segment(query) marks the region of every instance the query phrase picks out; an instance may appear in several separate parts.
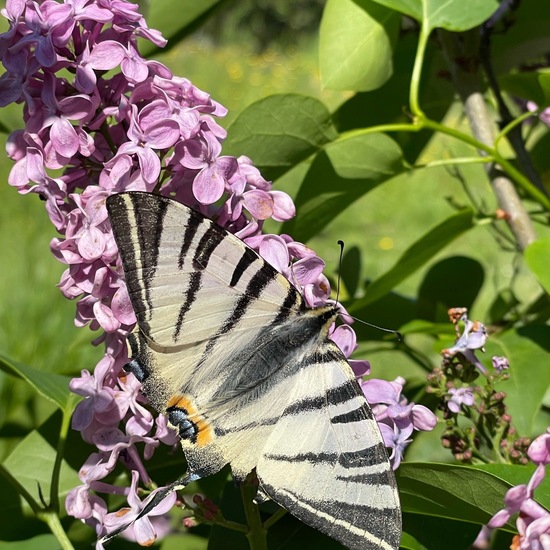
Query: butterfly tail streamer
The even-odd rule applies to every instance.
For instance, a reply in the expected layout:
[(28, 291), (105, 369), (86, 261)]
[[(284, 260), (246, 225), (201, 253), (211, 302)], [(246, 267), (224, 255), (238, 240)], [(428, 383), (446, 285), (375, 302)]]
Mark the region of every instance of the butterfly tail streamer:
[(196, 474), (188, 474), (182, 478), (177, 480), (161, 489), (153, 494), (151, 499), (146, 503), (144, 507), (134, 519), (102, 537), (99, 541), (102, 544), (106, 544), (115, 538), (132, 525), (138, 520), (146, 516), (164, 500), (169, 495), (174, 491), (183, 489), (189, 484), (200, 479), (200, 476)]

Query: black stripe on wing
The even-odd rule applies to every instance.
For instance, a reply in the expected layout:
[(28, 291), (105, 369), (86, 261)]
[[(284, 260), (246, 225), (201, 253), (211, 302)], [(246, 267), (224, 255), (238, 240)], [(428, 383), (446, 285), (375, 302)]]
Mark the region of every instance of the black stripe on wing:
[[(381, 543), (385, 543), (387, 547), (398, 548), (401, 534), (400, 526), (401, 522), (399, 508), (389, 507), (383, 507), (379, 508), (356, 502), (350, 503), (331, 498), (327, 499), (313, 499), (301, 494), (284, 489), (276, 488), (262, 482), (262, 488), (281, 505), (307, 524), (334, 538), (352, 550), (379, 550), (383, 547)], [(357, 534), (357, 529), (365, 531), (372, 536)]]
[(387, 464), (389, 471), (389, 464), (385, 447), (382, 443), (377, 443), (357, 451), (337, 452), (309, 452), (293, 454), (278, 454), (270, 453), (262, 455), (267, 459), (278, 462), (286, 462), (293, 463), (306, 461), (315, 464), (321, 463), (332, 464), (338, 464), (345, 469), (367, 467), (380, 464)]
[[(292, 415), (313, 410), (323, 410), (326, 406), (331, 405), (336, 406), (352, 400), (357, 397), (364, 397), (355, 380), (350, 379), (338, 386), (328, 389), (325, 394), (312, 397), (303, 398), (292, 403), (285, 409), (284, 414), (288, 414)], [(356, 420), (372, 420), (373, 416), (372, 412), (366, 403), (360, 407), (361, 411), (361, 416)], [(322, 365), (323, 362), (327, 363), (334, 361), (329, 356), (323, 361), (323, 357), (317, 354), (316, 363)], [(339, 415), (334, 417), (330, 421), (338, 423), (346, 420)], [(350, 418), (350, 421), (355, 421)]]
[(350, 411), (331, 417), (331, 423), (335, 424), (339, 423), (343, 423), (343, 424), (356, 422), (373, 419), (373, 415), (371, 410), (369, 406), (364, 402), (362, 405)]
[[(172, 338), (175, 343), (179, 337), (184, 321), (186, 315), (197, 298), (199, 292), (201, 287), (203, 274), (207, 268), (209, 260), (213, 253), (223, 240), (225, 236), (222, 230), (210, 222), (208, 228), (202, 236), (196, 248), (192, 261), (193, 268), (197, 271), (191, 272), (189, 284), (182, 297), (183, 302), (179, 312)], [(191, 241), (185, 242), (188, 236), (187, 229), (191, 225), (187, 225), (182, 246), (182, 251), (190, 247)], [(194, 212), (189, 219), (193, 221), (193, 227), (197, 222), (197, 216)], [(180, 269), (183, 268), (185, 260), (180, 254)], [(196, 232), (189, 231), (189, 238), (192, 238)], [(202, 223), (208, 224), (207, 220), (203, 219)]]
[(306, 309), (305, 304), (301, 296), (295, 287), (291, 283), (286, 296), (281, 306), (277, 315), (271, 324), (275, 325), (279, 324), (287, 320), (293, 312), (299, 312), (303, 313)]
[[(158, 261), (159, 245), (164, 217), (168, 206), (167, 201), (158, 196), (144, 193), (116, 194), (107, 198), (106, 205), (112, 225), (114, 235), (121, 257), (131, 301), (139, 323), (146, 332), (150, 332), (147, 313), (152, 307), (152, 301), (150, 291), (150, 284), (155, 272)], [(135, 230), (137, 234), (137, 244), (131, 239)], [(139, 270), (136, 266), (141, 266)]]
[(192, 243), (199, 228), (203, 220), (193, 211), (189, 210), (190, 214), (187, 225), (185, 229), (182, 244), (179, 255), (178, 260), (178, 268), (182, 270), (188, 253)]
[(277, 277), (278, 273), (270, 264), (264, 262), (252, 277), (248, 283), (245, 292), (240, 295), (234, 308), (222, 325), (209, 341), (205, 349), (202, 359), (199, 363), (200, 365), (205, 360), (212, 350), (216, 343), (218, 337), (231, 331), (236, 324), (243, 318), (251, 304), (258, 299), (263, 290)]
[(242, 256), (239, 261), (235, 267), (229, 286), (234, 288), (238, 283), (242, 276), (246, 271), (254, 262), (258, 260), (258, 255), (250, 248), (246, 247)]

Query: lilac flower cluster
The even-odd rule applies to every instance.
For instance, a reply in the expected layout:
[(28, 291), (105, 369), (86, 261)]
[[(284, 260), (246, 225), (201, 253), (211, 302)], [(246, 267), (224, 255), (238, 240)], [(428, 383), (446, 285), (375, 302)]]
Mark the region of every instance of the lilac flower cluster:
[[(124, 340), (136, 321), (130, 302), (105, 206), (107, 196), (127, 190), (160, 191), (202, 212), (244, 240), (293, 282), (311, 307), (329, 302), (330, 284), (322, 272), (325, 264), (311, 249), (287, 236), (261, 234), (264, 219), (289, 220), (296, 212), (289, 196), (272, 188), (247, 157), (221, 156), (221, 145), (227, 133), (215, 120), (227, 111), (205, 93), (158, 62), (144, 59), (138, 52), (138, 37), (161, 47), (166, 43), (159, 32), (148, 27), (137, 6), (126, 0), (7, 0), (2, 14), (9, 20), (9, 30), (0, 36), (0, 58), (6, 70), (0, 79), (0, 106), (23, 103), (25, 127), (10, 134), (6, 152), (15, 163), (8, 180), (21, 194), (36, 193), (44, 200), (47, 212), (60, 237), (51, 240), (51, 251), (67, 267), (58, 286), (67, 299), (77, 299), (75, 324), (102, 331), (94, 344), (105, 344), (105, 354), (91, 375), (87, 370), (71, 382), (72, 391), (84, 397), (75, 410), (72, 425), (96, 448), (79, 472), (82, 485), (72, 490), (65, 501), (68, 512), (93, 527), (99, 537), (136, 517), (144, 505), (136, 494), (139, 481), (151, 490), (155, 487), (142, 461), (151, 457), (159, 444), (176, 445), (177, 439), (162, 416), (155, 419), (147, 409), (137, 379), (121, 370), (128, 359)], [(382, 403), (379, 414), (393, 434), (387, 437), (397, 466), (412, 426), (425, 430), (436, 422), (413, 404), (406, 404), (395, 387), (391, 398), (381, 402), (373, 386), (368, 396), (372, 404)], [(162, 515), (174, 502), (170, 496), (152, 514), (137, 521), (127, 534), (142, 544), (149, 544), (166, 530)], [(331, 336), (348, 357), (356, 347), (355, 334), (347, 324), (335, 329)], [(125, 488), (101, 482), (120, 462), (131, 471), (131, 486)], [(97, 493), (126, 495), (130, 508), (109, 515), (106, 503)], [(358, 377), (368, 372), (368, 361), (351, 363)]]
[[(443, 411), (443, 415), (446, 425), (441, 438), (443, 447), (450, 449), (456, 460), (467, 463), (490, 460), (523, 463), (527, 461), (526, 452), (529, 442), (526, 438), (518, 437), (505, 403), (506, 394), (495, 389), (496, 384), (509, 378), (509, 364), (507, 358), (496, 356), (492, 358), (493, 372), (489, 371), (476, 356), (476, 350), (484, 351), (483, 347), (487, 341), (488, 333), (483, 323), (469, 320), (466, 308), (453, 308), (448, 311), (451, 322), (455, 325), (457, 337), (454, 346), (442, 350), (443, 359), (441, 366), (434, 369), (428, 378), (430, 384), (426, 390), (440, 398), (439, 408)], [(484, 382), (472, 385), (479, 377), (480, 373), (484, 375)], [(459, 324), (464, 327), (461, 334)]]
[(505, 497), (505, 508), (496, 513), (482, 530), (475, 543), (474, 548), (488, 548), (492, 531), (497, 528), (502, 527), (509, 521), (514, 514), (518, 514), (516, 525), (519, 534), (514, 538), (513, 548), (520, 550), (545, 550), (550, 548), (550, 512), (534, 500), (534, 491), (542, 482), (546, 474), (546, 465), (550, 464), (550, 427), (546, 433), (539, 436), (531, 444), (527, 452), (529, 458), (537, 467), (527, 485), (521, 484), (508, 490)]

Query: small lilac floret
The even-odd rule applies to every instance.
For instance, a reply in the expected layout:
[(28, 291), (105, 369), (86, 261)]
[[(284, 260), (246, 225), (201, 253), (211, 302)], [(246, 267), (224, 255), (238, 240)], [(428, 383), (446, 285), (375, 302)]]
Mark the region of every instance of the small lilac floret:
[(473, 389), (470, 387), (465, 387), (463, 388), (449, 388), (448, 394), (450, 397), (447, 403), (448, 408), (454, 413), (458, 413), (461, 409), (461, 405), (472, 406), (474, 403), (474, 398)]
[(453, 347), (442, 350), (442, 356), (452, 358), (458, 353), (463, 356), (479, 370), (483, 374), (487, 375), (487, 370), (475, 355), (475, 350), (479, 349), (482, 351), (488, 337), (486, 328), (482, 323), (470, 321), (464, 313), (461, 318), (465, 325), (463, 333), (458, 339)]
[(404, 450), (410, 441), (410, 436), (413, 430), (432, 430), (437, 423), (437, 418), (427, 407), (407, 401), (406, 397), (401, 394), (405, 382), (403, 378), (399, 377), (390, 382), (384, 380), (372, 379), (361, 382), (361, 386), (366, 397), (381, 428), (386, 445), (392, 448), (391, 462), (395, 470), (400, 464)]
[(176, 500), (176, 493), (172, 492), (168, 495), (155, 507), (146, 516), (136, 519), (141, 511), (154, 496), (157, 491), (153, 492), (144, 502), (139, 498), (137, 492), (137, 487), (138, 477), (137, 472), (133, 471), (131, 485), (128, 491), (127, 498), (130, 507), (122, 509), (114, 513), (106, 514), (103, 520), (104, 525), (107, 531), (110, 532), (126, 525), (130, 524), (128, 528), (122, 532), (122, 535), (131, 540), (135, 541), (142, 546), (150, 546), (159, 536), (162, 537), (168, 533), (170, 529), (170, 523), (168, 519), (163, 517), (171, 508), (174, 504)]
[(528, 450), (528, 455), (531, 460), (536, 464), (545, 465), (550, 463), (550, 427), (546, 433), (539, 436), (532, 442)]
[(492, 362), (493, 368), (498, 372), (496, 373), (501, 373), (505, 370), (507, 370), (510, 368), (509, 363), (507, 358), (502, 356), (495, 356), (493, 357), (492, 358)]

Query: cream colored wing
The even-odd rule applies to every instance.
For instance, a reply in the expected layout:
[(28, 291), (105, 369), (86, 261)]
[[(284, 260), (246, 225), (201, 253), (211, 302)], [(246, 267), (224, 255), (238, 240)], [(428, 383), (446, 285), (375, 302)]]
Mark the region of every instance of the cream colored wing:
[(262, 491), (305, 523), (332, 537), (351, 549), (363, 550), (398, 549), (401, 535), (401, 515), (397, 488), (378, 426), (349, 366), (339, 349), (330, 342), (324, 342), (317, 351), (317, 363), (301, 367), (292, 397), (266, 444), (257, 466), (257, 473)]
[(194, 211), (170, 199), (146, 193), (127, 193), (109, 197), (107, 204), (138, 325), (129, 338), (132, 358), (127, 368), (138, 377), (151, 404), (178, 430), (188, 463), (189, 479), (212, 474), (229, 462), (236, 479), (241, 480), (255, 467), (265, 493), (306, 523), (321, 530), (351, 548), (398, 548), (400, 532), (400, 512), (395, 482), (376, 422), (341, 351), (327, 337), (328, 329), (338, 315), (334, 306), (307, 310), (299, 293), (285, 278), (237, 238)]
[[(244, 403), (254, 399), (255, 387), (283, 365), (285, 340), (281, 328), (288, 320), (306, 311), (300, 294), (286, 279), (240, 240), (197, 212), (168, 198), (146, 193), (132, 192), (108, 197), (107, 207), (122, 260), (129, 293), (138, 321), (136, 329), (129, 337), (132, 359), (128, 367), (143, 384), (144, 392), (153, 406), (166, 415), (179, 432), (192, 470), (203, 475), (213, 473), (230, 461), (226, 452), (214, 440), (215, 420), (229, 410), (242, 409), (234, 400), (239, 394)], [(282, 414), (282, 404), (273, 414)], [(247, 460), (244, 469), (252, 462)]]

